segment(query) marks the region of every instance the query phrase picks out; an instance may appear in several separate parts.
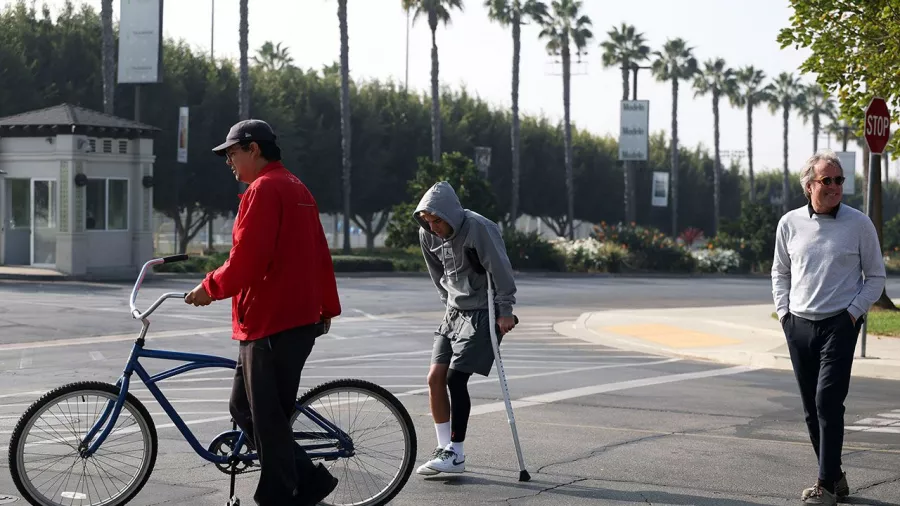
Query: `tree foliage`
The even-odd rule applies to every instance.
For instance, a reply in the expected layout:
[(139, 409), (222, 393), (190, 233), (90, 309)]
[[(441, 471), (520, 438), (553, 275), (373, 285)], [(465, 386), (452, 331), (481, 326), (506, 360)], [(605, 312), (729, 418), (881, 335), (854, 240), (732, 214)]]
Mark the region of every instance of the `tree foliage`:
[[(894, 111), (900, 109), (900, 48), (900, 0), (790, 0), (795, 13), (791, 17), (791, 26), (781, 30), (777, 39), (783, 47), (809, 48), (813, 52), (801, 66), (801, 71), (817, 74), (817, 81), (829, 94), (837, 96), (840, 102), (842, 116), (856, 131), (858, 135), (862, 135), (864, 110), (874, 95), (881, 96)], [(900, 152), (900, 137), (894, 136), (886, 150)]]

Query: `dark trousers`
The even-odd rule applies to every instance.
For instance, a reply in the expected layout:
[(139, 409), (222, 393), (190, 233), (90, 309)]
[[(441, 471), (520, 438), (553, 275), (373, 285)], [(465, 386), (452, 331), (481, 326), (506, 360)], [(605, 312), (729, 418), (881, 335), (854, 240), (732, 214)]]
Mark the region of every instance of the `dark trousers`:
[(848, 393), (852, 366), (858, 335), (864, 315), (854, 325), (848, 312), (843, 312), (835, 316), (816, 321), (789, 314), (783, 323), (795, 375), (799, 388), (810, 439), (819, 463), (819, 479), (825, 482), (835, 482), (841, 478), (841, 458), (844, 429), (844, 402)]
[(230, 412), (236, 423), (245, 433), (257, 450), (261, 468), (260, 476), (254, 498), (259, 506), (280, 506), (296, 502), (295, 491), (302, 491), (307, 484), (305, 480), (315, 469), (310, 459), (294, 440), (290, 419), (294, 412), (302, 369), (315, 343), (314, 326), (287, 330), (259, 340), (241, 342), (230, 402)]

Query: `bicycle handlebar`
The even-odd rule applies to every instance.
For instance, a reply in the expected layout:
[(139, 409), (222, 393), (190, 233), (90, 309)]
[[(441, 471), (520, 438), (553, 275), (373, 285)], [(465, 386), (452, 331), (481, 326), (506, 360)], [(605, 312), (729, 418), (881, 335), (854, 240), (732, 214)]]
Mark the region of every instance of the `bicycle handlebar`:
[(135, 319), (143, 320), (159, 307), (164, 301), (170, 298), (183, 298), (187, 296), (187, 293), (181, 292), (169, 292), (161, 295), (144, 313), (137, 309), (135, 304), (138, 293), (148, 270), (156, 265), (178, 262), (186, 260), (190, 257), (185, 254), (157, 258), (147, 261), (143, 266), (132, 290), (130, 298), (130, 307), (132, 315)]

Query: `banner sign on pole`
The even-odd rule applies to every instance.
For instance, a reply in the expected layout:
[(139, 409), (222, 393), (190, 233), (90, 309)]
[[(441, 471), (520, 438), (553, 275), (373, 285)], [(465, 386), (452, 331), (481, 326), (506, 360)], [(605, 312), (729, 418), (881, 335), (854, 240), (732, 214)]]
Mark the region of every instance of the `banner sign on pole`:
[(181, 163), (187, 163), (188, 159), (188, 143), (189, 107), (179, 107), (179, 113), (177, 149), (177, 161)]
[(836, 154), (840, 161), (845, 179), (843, 186), (843, 194), (848, 195), (853, 195), (855, 191), (855, 178), (856, 156), (856, 151), (851, 152), (837, 152)]
[(651, 203), (653, 207), (667, 207), (668, 202), (669, 172), (653, 172), (652, 196)]
[(619, 148), (619, 161), (647, 161), (649, 156), (649, 100), (633, 100), (631, 101), (621, 101)]
[(120, 11), (118, 73), (117, 82), (121, 84), (161, 83), (163, 0), (120, 0)]

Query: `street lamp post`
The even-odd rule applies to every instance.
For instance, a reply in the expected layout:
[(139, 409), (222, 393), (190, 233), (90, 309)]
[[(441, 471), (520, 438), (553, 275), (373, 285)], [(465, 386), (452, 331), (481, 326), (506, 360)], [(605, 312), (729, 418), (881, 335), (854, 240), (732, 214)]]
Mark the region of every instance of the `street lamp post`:
[(633, 100), (637, 100), (638, 80), (638, 70), (645, 69), (651, 69), (651, 66), (641, 66), (636, 64), (632, 64), (631, 69), (633, 73)]

